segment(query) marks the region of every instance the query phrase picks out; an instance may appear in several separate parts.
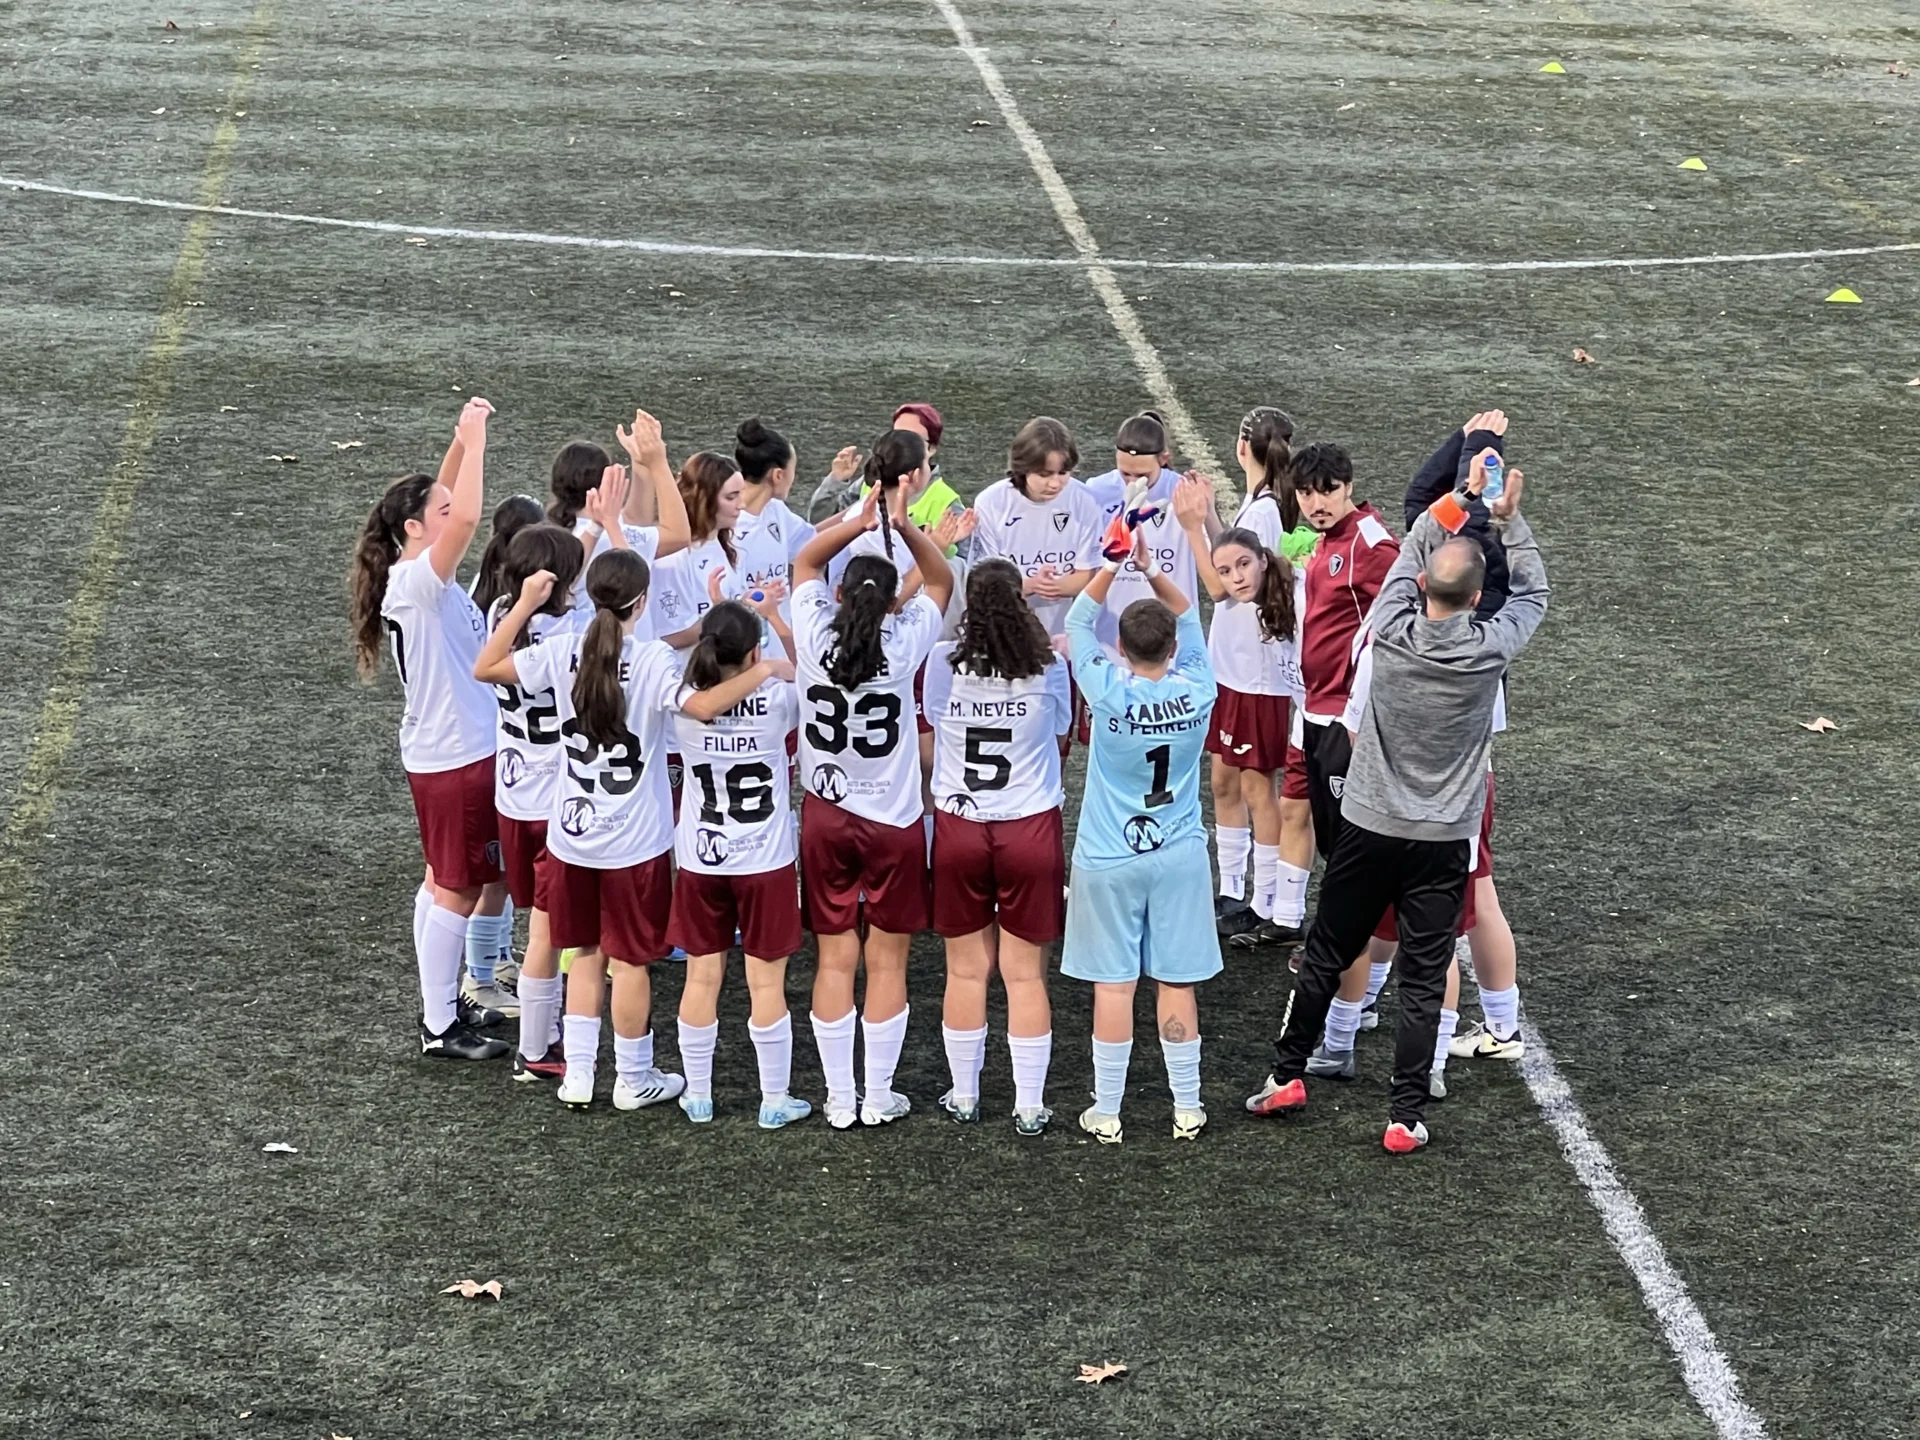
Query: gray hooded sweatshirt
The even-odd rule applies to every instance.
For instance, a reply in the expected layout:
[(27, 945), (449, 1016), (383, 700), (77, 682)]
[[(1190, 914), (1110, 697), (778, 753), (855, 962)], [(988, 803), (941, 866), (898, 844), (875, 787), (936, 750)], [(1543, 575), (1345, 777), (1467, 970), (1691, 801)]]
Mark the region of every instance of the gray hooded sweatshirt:
[(1345, 820), (1378, 834), (1417, 840), (1459, 840), (1477, 835), (1484, 806), (1493, 710), (1508, 664), (1526, 644), (1546, 612), (1549, 588), (1539, 551), (1524, 516), (1515, 516), (1503, 529), (1511, 586), (1507, 605), (1484, 621), (1466, 611), (1438, 621), (1427, 618), (1418, 579), (1433, 552), (1451, 536), (1428, 511), (1415, 522), (1366, 622), (1372, 637), (1372, 682), (1356, 735), (1341, 806)]

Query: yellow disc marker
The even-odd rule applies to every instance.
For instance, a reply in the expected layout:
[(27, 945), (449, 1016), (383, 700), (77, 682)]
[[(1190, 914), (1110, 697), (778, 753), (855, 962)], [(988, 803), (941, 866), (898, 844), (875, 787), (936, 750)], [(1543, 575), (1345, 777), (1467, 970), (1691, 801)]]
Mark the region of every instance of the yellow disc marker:
[(1863, 303), (1860, 296), (1849, 288), (1841, 287), (1826, 297), (1826, 303), (1858, 304)]
[(1702, 158), (1696, 156), (1688, 158), (1679, 163), (1679, 168), (1695, 171), (1706, 171), (1708, 167)]
[(1544, 64), (1538, 73), (1555, 74), (1563, 74), (1567, 73), (1562, 64), (1557, 59)]

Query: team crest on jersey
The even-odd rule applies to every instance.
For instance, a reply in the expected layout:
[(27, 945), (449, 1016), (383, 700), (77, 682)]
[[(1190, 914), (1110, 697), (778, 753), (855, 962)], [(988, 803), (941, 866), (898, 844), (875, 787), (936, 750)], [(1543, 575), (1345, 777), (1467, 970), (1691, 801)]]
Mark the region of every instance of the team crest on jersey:
[(667, 776), (670, 787), (676, 790), (682, 788), (684, 775), (683, 764), (678, 756), (673, 756), (667, 768)]
[(729, 846), (726, 836), (720, 831), (702, 828), (696, 831), (694, 848), (697, 859), (704, 865), (720, 865), (728, 858)]
[(811, 789), (823, 799), (836, 804), (845, 799), (847, 792), (847, 774), (841, 767), (831, 762), (824, 762), (816, 766), (811, 778)]
[(1053, 528), (1058, 532), (1064, 531), (1070, 520), (1070, 513), (1065, 511), (1058, 511), (1052, 517)]
[(1151, 816), (1137, 815), (1128, 819), (1123, 826), (1123, 839), (1135, 854), (1143, 854), (1159, 849), (1165, 841), (1159, 822)]
[(1168, 518), (1168, 512), (1165, 508), (1161, 508), (1152, 516), (1152, 523), (1157, 527), (1164, 527)]
[(945, 807), (948, 812), (958, 817), (967, 817), (978, 811), (978, 804), (972, 796), (964, 793), (957, 793), (947, 798)]
[(767, 523), (766, 529), (769, 535), (776, 541), (782, 540), (782, 533), (780, 527), (777, 521)]
[(592, 827), (596, 814), (592, 801), (583, 797), (568, 797), (562, 807), (560, 821), (563, 832), (576, 837), (584, 836)]
[(509, 748), (500, 751), (498, 757), (498, 773), (501, 784), (510, 789), (526, 776), (526, 767), (525, 757), (516, 749)]
[(1341, 554), (1335, 553), (1329, 557), (1328, 566), (1328, 573), (1330, 577), (1336, 577), (1342, 571), (1344, 558)]
[(1338, 800), (1343, 799), (1346, 782), (1346, 776), (1331, 776), (1328, 781), (1330, 791), (1334, 799)]

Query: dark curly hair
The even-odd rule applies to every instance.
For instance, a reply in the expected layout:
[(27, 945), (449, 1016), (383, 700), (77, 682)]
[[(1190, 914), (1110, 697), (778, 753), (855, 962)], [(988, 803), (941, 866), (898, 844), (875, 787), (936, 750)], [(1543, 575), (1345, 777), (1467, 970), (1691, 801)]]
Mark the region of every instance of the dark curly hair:
[(966, 582), (966, 608), (950, 658), (954, 671), (1015, 681), (1041, 675), (1055, 658), (1047, 631), (1022, 596), (1020, 571), (1008, 560), (993, 557), (970, 568)]

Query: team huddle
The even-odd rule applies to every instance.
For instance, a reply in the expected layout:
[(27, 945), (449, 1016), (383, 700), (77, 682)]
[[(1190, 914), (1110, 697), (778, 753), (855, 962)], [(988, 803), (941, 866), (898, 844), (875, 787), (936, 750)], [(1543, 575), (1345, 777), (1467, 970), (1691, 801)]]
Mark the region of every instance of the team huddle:
[[(603, 1014), (613, 1024), (614, 1106), (626, 1111), (673, 1100), (693, 1123), (712, 1121), (718, 999), (731, 951), (743, 953), (764, 1129), (812, 1114), (795, 1090), (786, 962), (811, 931), (819, 949), (809, 1012), (831, 1127), (882, 1126), (910, 1112), (893, 1083), (909, 1020), (908, 947), (931, 928), (947, 950), (941, 1025), (952, 1085), (938, 1103), (957, 1122), (980, 1118), (990, 977), (1003, 980), (1017, 1130), (1044, 1132), (1052, 1039), (1047, 948), (1061, 942), (1060, 973), (1093, 984), (1093, 1102), (1078, 1123), (1098, 1141), (1120, 1143), (1138, 983), (1152, 980), (1176, 1138), (1204, 1128), (1197, 991), (1232, 949), (1303, 946), (1270, 1074), (1247, 1110), (1289, 1116), (1307, 1105), (1305, 1077), (1352, 1078), (1355, 1038), (1396, 966), (1401, 1000), (1388, 1150), (1417, 1150), (1449, 1057), (1521, 1055), (1514, 944), (1491, 883), (1491, 735), (1504, 726), (1505, 669), (1545, 613), (1546, 578), (1501, 455), (1507, 417), (1487, 411), (1452, 433), (1408, 488), (1406, 545), (1354, 493), (1351, 461), (1331, 443), (1292, 449), (1293, 422), (1271, 406), (1248, 413), (1236, 443), (1245, 495), (1196, 474), (1173, 471), (1165, 422), (1145, 411), (1118, 427), (1113, 469), (1083, 482), (1075, 438), (1058, 419), (1032, 419), (1011, 441), (1006, 475), (966, 506), (938, 472), (942, 417), (930, 404), (902, 405), (867, 456), (843, 449), (804, 517), (788, 505), (798, 468), (793, 445), (757, 419), (741, 424), (732, 456), (704, 450), (673, 469), (658, 423), (643, 411), (616, 432), (628, 463), (583, 440), (560, 449), (545, 504), (518, 495), (498, 507), (476, 578), (457, 575), (482, 521), (489, 403), (469, 401), (438, 473), (395, 480), (368, 517), (351, 572), (356, 650), (367, 675), (388, 649), (406, 695), (400, 742), (427, 865), (413, 914), (424, 1056), (510, 1061), (516, 1081), (552, 1080), (569, 1108), (593, 1104)], [(655, 1062), (650, 964), (684, 958), (676, 1073)], [(1454, 936), (1468, 937), (1485, 1019), (1459, 1035)], [(1088, 753), (1071, 857), (1065, 847), (1063, 764), (1076, 742)], [(1310, 932), (1306, 896), (1316, 848), (1328, 865)], [(1199, 795), (1204, 754), (1215, 817), (1211, 858)], [(490, 1033), (517, 1016), (516, 1045)], [(516, 965), (514, 913), (528, 917)]]

